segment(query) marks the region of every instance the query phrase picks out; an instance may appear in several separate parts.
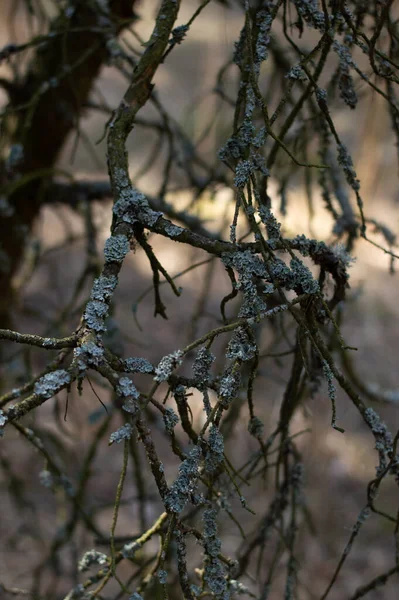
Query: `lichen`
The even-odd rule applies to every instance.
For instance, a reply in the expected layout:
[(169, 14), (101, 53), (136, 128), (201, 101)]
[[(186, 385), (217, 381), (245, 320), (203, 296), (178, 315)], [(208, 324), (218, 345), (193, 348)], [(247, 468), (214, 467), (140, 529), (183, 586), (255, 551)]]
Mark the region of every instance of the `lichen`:
[(380, 463), (377, 469), (377, 477), (385, 469), (388, 463), (388, 457), (392, 452), (393, 438), (391, 433), (384, 422), (382, 422), (378, 414), (371, 408), (367, 408), (364, 413), (364, 419), (369, 426), (375, 438), (375, 447), (379, 454)]
[(71, 376), (67, 371), (63, 370), (57, 370), (46, 374), (38, 380), (35, 384), (34, 389), (34, 393), (38, 396), (45, 398), (50, 398), (56, 394), (59, 390), (67, 386), (71, 381)]
[(298, 63), (291, 68), (290, 69), (286, 75), (286, 78), (293, 80), (302, 81), (307, 81), (307, 77), (301, 66)]
[(177, 369), (182, 363), (183, 353), (179, 350), (176, 351), (163, 357), (158, 365), (155, 370), (155, 374), (154, 381), (159, 382), (159, 383), (167, 380), (175, 369)]
[(105, 243), (104, 250), (105, 262), (122, 262), (125, 257), (130, 250), (130, 246), (128, 238), (124, 235), (114, 235), (107, 239)]
[(304, 293), (313, 294), (317, 294), (320, 290), (318, 282), (314, 278), (311, 272), (307, 266), (298, 258), (294, 258), (290, 261), (290, 265), (292, 273), (292, 281), (289, 285), (293, 288), (298, 287), (302, 288)]
[(128, 423), (125, 424), (125, 425), (119, 428), (119, 429), (112, 433), (109, 439), (109, 445), (113, 444), (115, 442), (119, 444), (121, 442), (127, 439), (130, 439), (132, 435), (133, 431), (132, 426)]
[(280, 232), (281, 224), (277, 220), (270, 209), (263, 206), (261, 206), (259, 210), (259, 214), (261, 218), (262, 222), (266, 227), (269, 239), (279, 239), (281, 236)]
[(352, 109), (356, 108), (358, 99), (355, 90), (353, 79), (350, 73), (350, 68), (355, 66), (349, 48), (344, 45), (339, 43), (335, 40), (332, 45), (333, 48), (339, 58), (338, 77), (338, 85), (340, 90), (340, 94), (345, 103)]
[(39, 480), (41, 484), (45, 487), (49, 489), (52, 489), (55, 483), (53, 475), (50, 470), (44, 469), (39, 474)]
[(273, 19), (270, 13), (270, 8), (266, 5), (266, 10), (261, 10), (257, 13), (256, 22), (258, 30), (258, 34), (256, 42), (255, 55), (255, 61), (256, 71), (259, 72), (260, 65), (268, 58), (268, 47), (270, 43), (270, 35)]
[(115, 276), (111, 276), (107, 277), (105, 276), (101, 276), (95, 280), (91, 292), (91, 299), (102, 302), (107, 302), (111, 298), (114, 291), (116, 287), (119, 279)]
[(166, 570), (162, 569), (159, 569), (157, 573), (158, 578), (160, 583), (162, 584), (166, 584), (167, 582), (167, 578), (168, 574)]
[(228, 366), (225, 370), (219, 385), (219, 394), (221, 401), (222, 407), (227, 408), (232, 401), (237, 397), (239, 392), (241, 380), (240, 372), (229, 367)]
[(228, 345), (226, 356), (230, 359), (238, 359), (242, 361), (248, 361), (255, 357), (256, 351), (256, 345), (250, 338), (246, 329), (242, 327), (238, 327), (235, 331)]
[(144, 373), (149, 374), (154, 372), (154, 368), (152, 364), (146, 359), (142, 358), (131, 357), (123, 360), (123, 368), (125, 372), (136, 373)]
[(16, 143), (11, 146), (8, 158), (7, 159), (7, 167), (11, 169), (16, 167), (23, 162), (24, 156), (24, 148), (22, 144)]
[(133, 224), (139, 220), (144, 225), (152, 227), (162, 215), (161, 212), (152, 210), (145, 195), (134, 188), (130, 187), (129, 183), (126, 179), (126, 181), (120, 190), (118, 199), (114, 206), (113, 211), (114, 215), (126, 223)]
[(299, 14), (310, 27), (323, 31), (326, 26), (324, 14), (318, 7), (318, 0), (294, 0), (295, 5)]
[(98, 551), (93, 548), (85, 553), (81, 559), (78, 564), (78, 570), (81, 572), (87, 571), (92, 564), (99, 565), (105, 565), (108, 563), (108, 559), (107, 555)]
[(235, 172), (234, 185), (239, 189), (243, 189), (248, 182), (252, 173), (253, 173), (255, 167), (252, 161), (248, 160), (242, 160), (237, 166)]
[(136, 388), (133, 382), (127, 377), (123, 377), (119, 379), (116, 390), (119, 395), (123, 397), (132, 397), (138, 400), (139, 396), (139, 393)]
[(347, 181), (350, 186), (354, 191), (358, 192), (360, 189), (360, 183), (357, 177), (356, 172), (354, 168), (352, 159), (347, 149), (343, 144), (338, 144), (338, 163), (342, 168), (344, 172)]
[(268, 273), (264, 264), (257, 255), (248, 250), (221, 255), (223, 262), (226, 266), (236, 269), (238, 276), (238, 281), (236, 288), (243, 292), (244, 300), (239, 312), (238, 316), (244, 318), (257, 317), (266, 311), (267, 307), (263, 299), (259, 296), (256, 281), (267, 277)]
[(106, 330), (105, 323), (105, 319), (108, 313), (109, 308), (106, 303), (98, 300), (90, 300), (86, 306), (84, 314), (84, 318), (89, 328), (97, 332), (102, 332)]
[(116, 387), (117, 394), (121, 397), (125, 399), (121, 408), (127, 412), (134, 415), (141, 409), (137, 401), (139, 399), (140, 395), (133, 382), (127, 377), (120, 378)]
[(204, 579), (215, 598), (222, 600), (227, 600), (230, 596), (227, 588), (226, 569), (218, 557), (221, 549), (221, 542), (217, 535), (218, 531), (216, 519), (217, 517), (217, 511), (214, 509), (208, 509), (204, 511), (203, 518), (204, 529), (203, 532), (203, 542), (206, 557), (204, 563)]
[(172, 223), (166, 222), (164, 229), (165, 233), (171, 238), (174, 238), (180, 235), (184, 230), (182, 227), (177, 226)]
[(92, 341), (84, 343), (81, 347), (74, 349), (74, 356), (76, 359), (80, 370), (83, 371), (89, 366), (99, 366), (103, 362), (104, 358), (104, 349)]
[(199, 467), (202, 454), (201, 448), (198, 446), (194, 446), (189, 453), (186, 459), (180, 464), (178, 476), (174, 483), (170, 487), (165, 499), (165, 505), (168, 510), (174, 513), (180, 513), (186, 505), (190, 495), (194, 492), (199, 474)]
[(0, 409), (0, 437), (3, 437), (4, 433), (4, 428), (8, 420), (7, 416), (5, 416), (3, 411), (4, 410)]
[(256, 416), (252, 416), (250, 420), (248, 426), (248, 428), (249, 434), (258, 439), (261, 439), (263, 435), (264, 431), (264, 425), (260, 418)]
[(129, 543), (124, 545), (122, 549), (122, 555), (126, 558), (133, 558), (135, 554), (142, 546), (140, 543), (135, 540), (133, 540), (133, 541)]
[(215, 360), (215, 355), (206, 347), (201, 347), (197, 352), (194, 362), (192, 367), (197, 384), (200, 389), (204, 389), (207, 385), (211, 378), (210, 369), (212, 364)]
[(224, 441), (223, 436), (218, 427), (212, 424), (210, 427), (210, 430), (208, 439), (207, 450), (205, 456), (205, 468), (207, 472), (212, 473), (216, 471), (224, 459)]
[(169, 44), (181, 44), (185, 37), (189, 29), (189, 25), (182, 25), (178, 26), (172, 30), (172, 38), (173, 39), (169, 40)]
[(170, 434), (172, 434), (175, 426), (179, 423), (179, 418), (175, 412), (172, 407), (167, 407), (163, 415), (163, 419), (165, 426), (166, 431)]

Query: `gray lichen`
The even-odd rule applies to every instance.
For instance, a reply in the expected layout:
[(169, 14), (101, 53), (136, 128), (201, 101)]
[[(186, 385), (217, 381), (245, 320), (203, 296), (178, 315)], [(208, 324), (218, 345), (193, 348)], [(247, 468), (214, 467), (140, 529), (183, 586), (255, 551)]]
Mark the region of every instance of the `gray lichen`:
[(311, 272), (307, 266), (298, 258), (293, 258), (290, 262), (293, 280), (289, 285), (293, 288), (297, 287), (301, 287), (304, 293), (313, 294), (317, 294), (320, 290), (318, 282), (314, 278)]
[(35, 383), (34, 389), (34, 393), (38, 396), (45, 398), (50, 398), (54, 395), (60, 390), (68, 385), (71, 381), (71, 376), (67, 371), (63, 370), (57, 370), (46, 374)]
[(203, 533), (206, 538), (212, 537), (216, 536), (217, 532), (217, 511), (214, 509), (208, 509), (204, 511), (203, 518), (204, 529)]
[(341, 97), (348, 106), (353, 109), (356, 108), (358, 100), (354, 85), (353, 79), (350, 72), (350, 68), (354, 65), (352, 57), (349, 49), (347, 46), (340, 44), (335, 40), (333, 43), (333, 48), (339, 57), (338, 82)]
[(342, 168), (344, 172), (347, 181), (350, 186), (354, 191), (358, 192), (360, 189), (360, 183), (357, 177), (356, 172), (354, 168), (352, 159), (347, 149), (343, 144), (338, 144), (338, 157), (337, 159), (339, 164)]
[(303, 81), (307, 81), (307, 77), (301, 66), (298, 64), (292, 67), (288, 72), (286, 76), (286, 78), (294, 80)]
[(265, 226), (268, 234), (269, 239), (279, 239), (281, 236), (280, 232), (281, 224), (277, 220), (270, 209), (263, 206), (259, 207), (259, 214), (261, 218), (262, 222)]
[(84, 343), (81, 347), (74, 349), (74, 356), (76, 359), (80, 370), (83, 371), (90, 366), (99, 366), (104, 359), (104, 349), (92, 341)]
[(24, 148), (22, 144), (16, 143), (11, 146), (8, 158), (7, 159), (7, 167), (13, 169), (23, 162), (24, 156)]
[(4, 428), (8, 420), (4, 413), (2, 409), (0, 409), (0, 437), (3, 437), (4, 433)]
[(263, 299), (259, 296), (256, 284), (256, 280), (261, 278), (263, 279), (267, 277), (268, 273), (264, 264), (257, 255), (248, 250), (222, 255), (223, 263), (227, 266), (235, 269), (238, 274), (238, 282), (236, 287), (243, 292), (244, 297), (244, 301), (237, 316), (246, 318), (257, 317), (266, 311), (267, 307)]
[(95, 280), (91, 292), (91, 299), (102, 302), (107, 302), (111, 298), (114, 291), (116, 287), (119, 279), (115, 276), (111, 276), (107, 277), (105, 276), (101, 276)]
[(158, 365), (155, 370), (155, 374), (154, 381), (159, 382), (159, 383), (167, 380), (175, 369), (177, 369), (182, 363), (183, 353), (179, 350), (176, 351), (163, 357)]
[(201, 389), (205, 388), (209, 382), (211, 378), (210, 369), (212, 364), (215, 360), (215, 356), (209, 349), (205, 347), (201, 347), (198, 351), (194, 361), (192, 367), (197, 384), (200, 390)]
[(41, 484), (45, 487), (49, 489), (52, 489), (55, 483), (55, 481), (53, 475), (50, 470), (44, 469), (39, 474), (39, 480)]
[(243, 189), (249, 181), (251, 175), (254, 171), (255, 167), (252, 161), (248, 160), (242, 160), (237, 166), (235, 172), (234, 185), (239, 189)]
[(226, 571), (225, 567), (218, 557), (221, 547), (221, 542), (217, 535), (218, 530), (216, 521), (217, 515), (217, 511), (213, 509), (208, 509), (204, 511), (203, 520), (204, 527), (203, 534), (203, 541), (205, 553), (204, 567), (204, 579), (215, 598), (219, 600), (227, 600), (230, 596), (227, 586)]
[(166, 570), (162, 569), (159, 569), (157, 573), (158, 578), (160, 583), (162, 584), (166, 584), (167, 582), (167, 578), (168, 574)]
[(219, 394), (221, 401), (222, 407), (227, 408), (232, 401), (237, 397), (240, 389), (241, 378), (239, 370), (234, 370), (228, 366), (225, 370), (219, 385)]
[(172, 38), (173, 39), (169, 40), (169, 44), (181, 44), (181, 43), (184, 39), (189, 29), (189, 25), (180, 25), (173, 29), (171, 33), (172, 33)]
[(134, 373), (142, 373), (149, 374), (154, 373), (154, 367), (147, 359), (143, 358), (131, 357), (123, 360), (123, 367), (125, 372)]
[(334, 378), (334, 376), (329, 365), (328, 365), (327, 361), (323, 361), (323, 369), (324, 377), (326, 378), (328, 389), (328, 394), (331, 401), (335, 402), (336, 396), (336, 391), (335, 386), (333, 382)]
[(223, 147), (219, 149), (218, 156), (221, 161), (225, 161), (231, 158), (235, 159), (239, 159), (241, 155), (240, 145), (236, 137), (233, 137), (228, 139)]
[(263, 435), (264, 431), (264, 425), (260, 418), (256, 416), (252, 416), (250, 420), (248, 426), (248, 428), (249, 434), (258, 439), (261, 439)]
[(87, 571), (92, 564), (99, 565), (105, 565), (108, 563), (108, 559), (107, 555), (98, 551), (93, 548), (85, 553), (81, 559), (78, 564), (78, 570), (81, 572)]
[(178, 476), (174, 483), (170, 487), (165, 499), (165, 505), (168, 510), (174, 513), (180, 513), (185, 506), (190, 496), (195, 490), (199, 473), (199, 468), (202, 455), (201, 447), (197, 446), (194, 446), (189, 453), (186, 459), (180, 464)]
[(330, 248), (333, 253), (343, 265), (347, 268), (351, 267), (356, 261), (356, 257), (351, 256), (347, 251), (345, 246), (342, 242), (338, 242), (330, 247)]
[(256, 345), (249, 337), (247, 330), (243, 327), (238, 327), (233, 334), (228, 346), (226, 357), (232, 359), (238, 359), (242, 361), (248, 361), (255, 357), (256, 351)]
[(255, 55), (255, 60), (254, 60), (256, 72), (259, 72), (260, 66), (268, 57), (268, 47), (270, 44), (270, 33), (273, 21), (273, 18), (270, 12), (269, 3), (266, 3), (266, 10), (261, 10), (257, 13), (256, 22), (258, 30), (258, 34), (256, 42)]
[(163, 216), (161, 212), (152, 210), (145, 195), (130, 186), (130, 185), (127, 179), (120, 188), (118, 199), (114, 206), (113, 211), (114, 215), (126, 223), (133, 224), (139, 220), (144, 225), (153, 226), (159, 218)]
[(113, 444), (115, 442), (119, 444), (121, 442), (127, 439), (130, 439), (132, 435), (133, 431), (132, 426), (128, 423), (125, 424), (125, 425), (119, 428), (119, 429), (112, 433), (109, 439), (109, 445)]
[(130, 250), (130, 246), (128, 238), (124, 235), (114, 235), (107, 239), (105, 243), (104, 250), (105, 262), (122, 262), (125, 257)]
[(166, 233), (170, 238), (174, 238), (180, 235), (184, 230), (183, 228), (173, 224), (173, 223), (166, 222), (164, 229)]
[(192, 593), (194, 597), (198, 597), (201, 595), (202, 591), (200, 587), (194, 584), (191, 584), (190, 587), (191, 593)]
[(377, 476), (386, 468), (388, 461), (388, 457), (392, 452), (393, 438), (391, 433), (384, 422), (382, 422), (378, 414), (371, 408), (367, 408), (364, 413), (364, 418), (371, 430), (375, 439), (375, 447), (379, 454), (380, 463), (377, 469)]
[(123, 377), (119, 379), (116, 390), (119, 395), (123, 397), (132, 397), (138, 400), (139, 396), (139, 393), (136, 388), (133, 382), (127, 377)]
[(133, 558), (135, 554), (142, 546), (140, 543), (135, 540), (133, 540), (133, 541), (129, 543), (124, 545), (122, 549), (122, 555), (126, 558)]
[(123, 173), (119, 178), (119, 182), (120, 188), (118, 200), (114, 205), (113, 210), (114, 215), (124, 222), (132, 224), (138, 220), (136, 215), (138, 207), (145, 199), (144, 194), (129, 186), (129, 182)]
[(326, 26), (324, 14), (323, 12), (319, 10), (319, 4), (318, 0), (294, 0), (295, 5), (299, 14), (310, 27), (323, 31)]
[(175, 412), (172, 407), (167, 407), (163, 415), (163, 419), (165, 426), (166, 431), (170, 434), (172, 434), (175, 426), (179, 423), (179, 418)]
[(247, 595), (253, 597), (255, 597), (254, 596), (249, 589), (249, 588), (239, 581), (230, 578), (228, 582), (229, 590), (235, 594), (242, 595)]
[(135, 414), (141, 409), (137, 401), (139, 399), (140, 395), (133, 382), (127, 377), (120, 378), (116, 387), (116, 391), (120, 397), (124, 398), (124, 402), (122, 408), (127, 412), (131, 414)]
[(108, 304), (104, 302), (97, 300), (90, 300), (86, 306), (84, 314), (84, 318), (89, 328), (97, 332), (102, 332), (106, 330), (105, 324), (104, 322), (109, 310)]
[(207, 450), (205, 456), (205, 468), (207, 472), (212, 473), (216, 471), (224, 459), (224, 439), (222, 434), (218, 428), (213, 423), (210, 427), (210, 430), (208, 439)]

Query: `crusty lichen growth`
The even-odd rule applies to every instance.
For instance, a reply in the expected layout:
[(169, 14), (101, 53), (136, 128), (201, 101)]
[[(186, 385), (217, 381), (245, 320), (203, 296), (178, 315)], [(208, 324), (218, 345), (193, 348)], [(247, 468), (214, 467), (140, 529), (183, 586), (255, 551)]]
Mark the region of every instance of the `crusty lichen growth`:
[(59, 391), (68, 385), (71, 381), (71, 377), (69, 373), (65, 370), (61, 369), (48, 373), (36, 382), (34, 389), (35, 394), (44, 398), (50, 398), (56, 394)]

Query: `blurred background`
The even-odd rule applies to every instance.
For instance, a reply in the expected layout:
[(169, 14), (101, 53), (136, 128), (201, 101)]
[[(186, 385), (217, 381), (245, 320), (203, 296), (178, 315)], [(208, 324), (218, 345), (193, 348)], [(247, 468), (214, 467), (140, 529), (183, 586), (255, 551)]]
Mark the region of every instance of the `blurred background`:
[[(310, 523), (301, 523), (297, 547), (300, 598), (319, 598), (329, 582), (361, 508), (365, 505), (367, 484), (374, 476), (378, 460), (372, 437), (348, 399), (338, 391), (338, 416), (345, 435), (330, 428), (330, 405), (325, 387), (295, 415), (292, 432), (303, 432), (296, 440), (305, 466), (305, 487)], [(232, 287), (221, 262), (214, 260), (190, 270), (191, 266), (209, 258), (203, 253), (153, 235), (148, 239), (163, 266), (182, 288), (182, 295), (177, 299), (166, 284), (161, 290), (169, 319), (155, 318), (151, 270), (143, 250), (130, 253), (123, 264), (106, 341), (123, 356), (144, 356), (153, 363), (220, 324), (219, 304)], [(234, 108), (214, 92), (218, 74), (228, 62), (243, 23), (243, 12), (237, 5), (211, 2), (192, 26), (183, 44), (176, 47), (155, 75), (155, 92), (170, 120), (193, 145), (200, 158), (210, 164), (216, 163), (218, 151), (230, 135)], [(377, 399), (367, 399), (394, 433), (399, 428), (398, 401), (399, 310), (397, 277), (386, 254), (363, 240), (358, 240), (352, 253), (356, 260), (350, 268), (350, 287), (342, 314), (342, 333), (347, 344), (358, 349), (350, 356), (352, 373)], [(88, 282), (75, 294), (86, 246), (84, 220), (78, 210), (56, 205), (44, 207), (36, 221), (31, 242), (35, 268), (20, 271), (21, 286), (12, 312), (19, 331), (46, 334), (51, 323), (58, 336), (69, 335), (77, 325), (90, 287)], [(10, 431), (0, 449), (0, 579), (5, 586), (29, 587), (39, 565), (65, 521), (66, 502), (41, 485), (39, 475), (46, 467), (18, 433)], [(397, 150), (384, 100), (359, 83), (357, 110), (351, 111), (341, 102), (335, 102), (333, 116), (338, 131), (350, 150), (361, 183), (366, 215), (386, 224), (396, 234), (398, 227)], [(111, 400), (109, 392), (93, 374), (92, 388), (85, 383), (83, 397), (69, 393), (67, 417), (64, 421), (65, 393), (42, 406), (31, 419), (49, 448), (59, 453), (71, 480), (105, 414), (96, 395), (107, 405)], [(101, 140), (110, 111), (117, 107), (127, 87), (127, 79), (112, 65), (103, 68), (80, 126), (80, 136), (70, 135), (58, 165), (77, 179), (107, 180), (106, 141)], [(329, 599), (350, 598), (356, 588), (394, 565), (395, 545), (394, 528), (375, 514), (362, 530)], [(269, 194), (286, 238), (303, 233), (331, 244), (333, 224), (316, 185), (307, 188), (299, 171), (286, 185), (287, 211), (282, 215), (280, 183), (271, 176)], [(167, 139), (145, 123), (159, 120), (159, 111), (149, 102), (139, 114), (140, 121), (127, 140), (132, 181), (144, 193), (156, 197), (162, 188), (168, 153)], [(174, 167), (165, 198), (176, 208), (200, 217), (208, 229), (227, 238), (234, 209), (234, 190), (221, 183), (193, 197), (180, 170)], [(87, 501), (101, 531), (109, 531), (116, 486), (120, 475), (122, 448), (108, 445), (105, 438), (99, 446), (93, 467)], [(274, 428), (290, 368), (290, 359), (262, 357), (255, 389), (256, 409), (268, 432)], [(139, 446), (136, 464), (128, 475), (118, 527), (118, 535), (135, 534), (145, 522), (149, 527), (161, 509), (151, 477), (145, 474), (145, 515), (139, 513), (135, 472), (146, 459)], [(70, 564), (96, 541), (82, 526), (60, 551), (60, 561), (67, 569), (47, 568), (43, 577), (46, 597), (62, 598), (77, 578)], [(45, 367), (47, 356), (44, 350), (11, 347), (3, 365), (1, 394), (21, 384)], [(30, 37), (32, 24), (23, 2), (1, 0), (0, 47)], [(244, 402), (225, 452), (237, 467), (256, 449), (256, 441), (247, 434), (248, 413)], [(273, 482), (266, 476), (244, 489), (249, 506), (259, 515), (264, 513), (272, 495)], [(91, 204), (99, 259), (111, 222), (111, 202), (107, 200)], [(150, 36), (158, 3), (151, 0), (137, 4), (138, 21), (133, 28), (144, 42)], [(233, 555), (243, 542), (239, 528), (226, 516), (219, 521), (225, 555)], [(163, 458), (168, 481), (175, 479), (178, 462), (158, 428), (159, 417), (154, 414), (154, 435)], [(398, 489), (393, 481), (384, 484), (379, 503), (381, 510), (395, 514), (399, 507)], [(258, 520), (231, 498), (234, 515), (249, 536), (253, 532)], [(272, 326), (261, 329), (261, 355), (279, 349)], [(190, 402), (195, 426), (204, 423), (201, 395), (194, 390)], [(369, 597), (396, 599), (398, 580), (393, 578), (382, 590)], [(198, 5), (194, 0), (183, 1), (178, 24), (186, 23)], [(258, 565), (252, 561), (243, 580), (249, 589), (256, 590)], [(261, 572), (267, 569), (277, 542), (272, 538), (262, 557)], [(270, 599), (282, 598), (284, 574), (277, 573)], [(238, 75), (233, 68), (225, 80), (226, 94), (234, 93)], [(272, 68), (267, 61), (262, 77), (272, 85)], [(123, 34), (127, 44), (140, 48), (138, 41), (130, 32)], [(53, 3), (41, 0), (42, 10), (52, 15)], [(0, 77), (10, 76), (10, 64), (2, 63)], [(226, 310), (232, 316), (238, 305), (232, 302)], [(185, 439), (178, 425), (176, 436)], [(375, 240), (385, 243), (377, 232)]]

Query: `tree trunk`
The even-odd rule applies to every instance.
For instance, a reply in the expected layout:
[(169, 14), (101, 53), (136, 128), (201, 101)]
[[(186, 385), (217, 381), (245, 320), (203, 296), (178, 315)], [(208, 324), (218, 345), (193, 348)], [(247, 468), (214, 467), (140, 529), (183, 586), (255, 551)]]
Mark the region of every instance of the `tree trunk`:
[[(11, 148), (8, 158), (0, 164), (0, 184), (2, 200), (2, 214), (0, 218), (0, 327), (10, 327), (10, 308), (13, 299), (12, 280), (23, 256), (25, 244), (43, 202), (45, 186), (51, 181), (59, 154), (69, 134), (77, 125), (95, 80), (108, 57), (107, 42), (132, 20), (134, 0), (113, 0), (109, 2), (110, 12), (102, 14), (98, 3), (86, 0), (74, 0), (69, 3), (68, 14), (63, 13), (50, 23), (49, 32), (44, 41), (36, 46), (23, 80), (19, 82), (2, 82), (9, 95), (8, 113), (3, 122), (2, 145)], [(11, 54), (14, 49), (9, 45)]]

